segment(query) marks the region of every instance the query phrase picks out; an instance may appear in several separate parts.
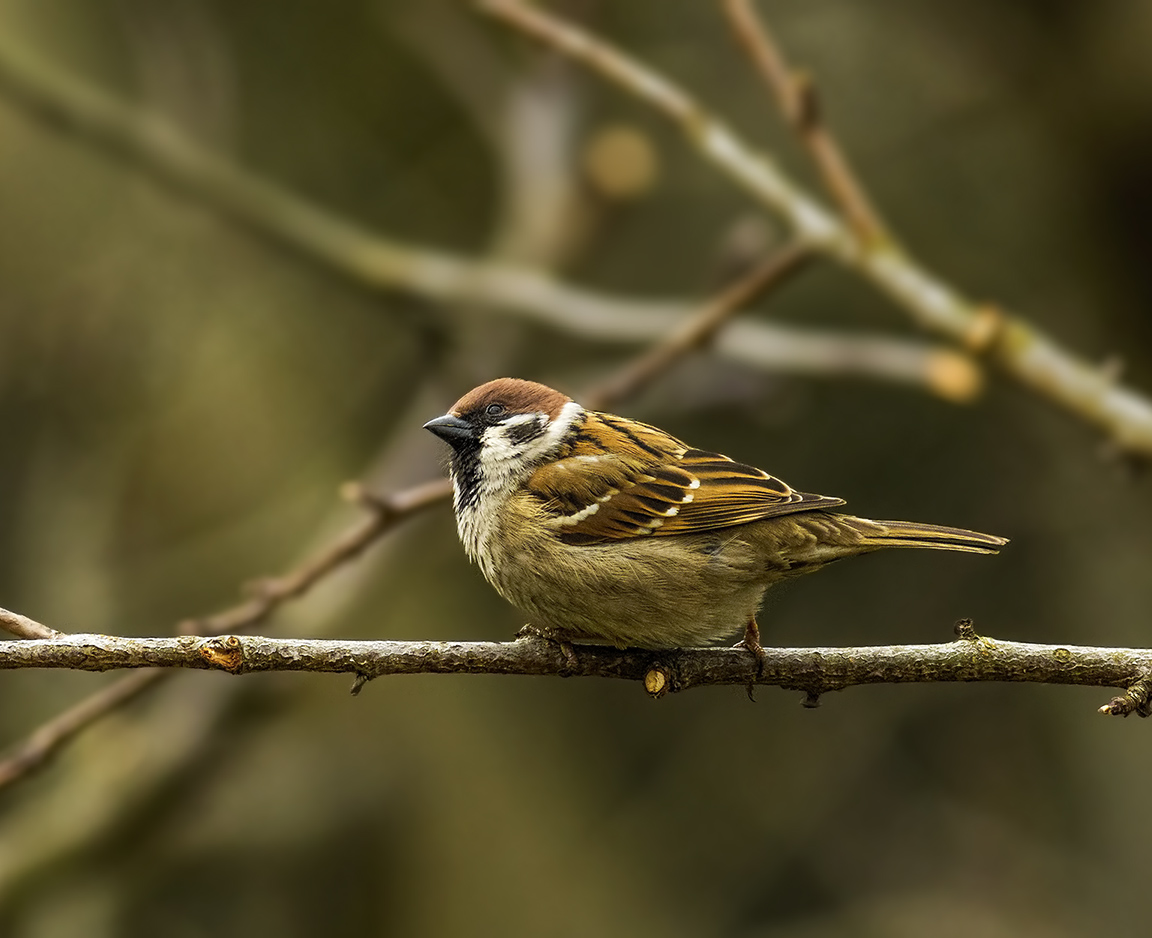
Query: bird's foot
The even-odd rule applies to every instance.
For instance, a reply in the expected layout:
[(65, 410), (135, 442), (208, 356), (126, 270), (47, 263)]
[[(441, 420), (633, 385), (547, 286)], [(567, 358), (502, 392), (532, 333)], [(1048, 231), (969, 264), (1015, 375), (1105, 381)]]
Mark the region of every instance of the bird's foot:
[(749, 699), (754, 701), (754, 682), (763, 676), (767, 655), (760, 641), (760, 635), (758, 625), (754, 619), (749, 619), (746, 625), (743, 639), (735, 647), (743, 647), (748, 650), (753, 657), (756, 667), (754, 678), (747, 685)]
[(542, 629), (531, 624), (525, 624), (516, 634), (516, 639), (530, 639), (541, 640), (558, 647), (564, 661), (564, 665), (561, 675), (565, 676), (576, 673), (579, 662), (571, 641), (558, 637), (549, 630)]

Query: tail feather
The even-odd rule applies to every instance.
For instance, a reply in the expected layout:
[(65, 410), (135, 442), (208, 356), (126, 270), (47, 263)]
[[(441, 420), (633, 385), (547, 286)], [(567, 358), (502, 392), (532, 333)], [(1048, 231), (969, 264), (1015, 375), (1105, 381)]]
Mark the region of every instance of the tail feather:
[(864, 543), (878, 547), (900, 547), (941, 549), (988, 554), (995, 554), (1009, 542), (1007, 538), (969, 530), (918, 522), (886, 521), (870, 521), (864, 532)]

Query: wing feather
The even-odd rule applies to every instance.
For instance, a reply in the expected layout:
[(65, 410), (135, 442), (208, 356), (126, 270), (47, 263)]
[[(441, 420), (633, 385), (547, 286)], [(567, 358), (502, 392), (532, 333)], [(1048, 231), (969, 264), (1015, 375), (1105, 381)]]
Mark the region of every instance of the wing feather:
[(663, 536), (704, 532), (797, 512), (835, 507), (844, 504), (843, 499), (797, 492), (777, 477), (717, 453), (692, 448), (657, 428), (590, 411), (564, 452), (541, 467), (529, 478), (528, 486), (565, 542), (572, 544), (592, 544), (643, 536)]

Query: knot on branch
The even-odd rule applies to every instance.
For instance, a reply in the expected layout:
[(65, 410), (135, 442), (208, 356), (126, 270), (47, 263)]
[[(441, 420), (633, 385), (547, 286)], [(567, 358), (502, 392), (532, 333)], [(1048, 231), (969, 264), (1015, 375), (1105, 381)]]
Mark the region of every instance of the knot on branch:
[(242, 668), (244, 657), (242, 641), (236, 635), (209, 639), (200, 648), (200, 656), (212, 666), (232, 673), (236, 673)]
[(811, 74), (802, 70), (792, 70), (789, 76), (790, 80), (785, 105), (787, 119), (801, 132), (809, 135), (822, 124), (822, 108), (815, 82)]
[(1112, 699), (1108, 704), (1100, 707), (1099, 712), (1108, 715), (1128, 717), (1131, 713), (1135, 713), (1142, 717), (1152, 716), (1152, 676), (1147, 676), (1136, 681), (1128, 687), (1125, 693)]
[(684, 652), (680, 650), (668, 652), (662, 652), (659, 658), (653, 658), (643, 678), (644, 689), (655, 700), (668, 694), (680, 692), (693, 683), (691, 680), (686, 680), (682, 666)]
[(1003, 338), (1007, 323), (1004, 313), (996, 306), (985, 304), (977, 309), (968, 326), (962, 340), (969, 351), (978, 356), (991, 353)]
[(646, 673), (644, 677), (644, 684), (645, 690), (653, 699), (657, 699), (665, 695), (669, 689), (671, 676), (660, 664), (654, 664)]
[(963, 618), (956, 621), (954, 628), (954, 632), (958, 640), (963, 641), (974, 641), (978, 640), (982, 637), (975, 631), (972, 618)]

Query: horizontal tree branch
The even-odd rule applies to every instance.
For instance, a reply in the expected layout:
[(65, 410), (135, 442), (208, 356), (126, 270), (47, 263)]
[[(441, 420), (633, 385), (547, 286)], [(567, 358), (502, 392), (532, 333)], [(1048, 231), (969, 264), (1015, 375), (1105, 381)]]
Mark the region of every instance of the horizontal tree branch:
[[(166, 186), (253, 233), (367, 289), (404, 292), (447, 305), (524, 319), (600, 342), (634, 344), (654, 341), (671, 331), (696, 307), (692, 302), (670, 299), (631, 299), (569, 286), (540, 271), (499, 262), (476, 260), (382, 236), (311, 203), (201, 147), (164, 117), (121, 102), (40, 63), (0, 32), (0, 96), (51, 125), (69, 131), (87, 143), (129, 162)], [(713, 348), (717, 355), (762, 369), (832, 377), (854, 376), (917, 385), (952, 400), (969, 400), (981, 384), (979, 371), (969, 358), (939, 346), (874, 335), (833, 334), (755, 322), (741, 322), (732, 327)]]
[(800, 241), (863, 276), (892, 298), (916, 323), (988, 358), (1014, 379), (1102, 430), (1121, 451), (1152, 459), (1152, 399), (1120, 385), (1113, 371), (1076, 356), (1022, 318), (995, 307), (973, 302), (889, 239), (865, 238), (788, 176), (768, 155), (753, 148), (714, 114), (675, 83), (599, 37), (535, 5), (517, 0), (474, 0), (478, 9), (567, 55), (672, 119), (700, 154), (755, 199), (784, 218)]
[(764, 685), (804, 691), (813, 699), (825, 692), (869, 684), (993, 681), (1119, 687), (1127, 691), (1101, 709), (1108, 714), (1148, 713), (1148, 693), (1152, 672), (1152, 649), (1036, 644), (995, 640), (966, 631), (958, 640), (939, 644), (852, 647), (766, 648), (762, 667), (742, 648), (702, 648), (662, 651), (575, 646), (571, 657), (556, 643), (532, 638), (503, 643), (312, 640), (249, 636), (136, 638), (77, 633), (53, 639), (0, 642), (0, 669), (53, 668), (94, 671), (134, 668), (181, 668), (224, 671), (241, 674), (270, 671), (300, 671), (356, 674), (356, 691), (365, 680), (396, 674), (453, 673), (599, 677), (641, 681), (653, 696), (703, 685)]

